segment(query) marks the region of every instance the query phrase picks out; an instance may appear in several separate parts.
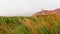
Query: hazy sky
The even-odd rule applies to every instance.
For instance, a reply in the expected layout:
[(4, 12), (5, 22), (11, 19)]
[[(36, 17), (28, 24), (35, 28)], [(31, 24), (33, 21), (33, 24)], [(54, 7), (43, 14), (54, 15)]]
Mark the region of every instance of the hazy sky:
[(34, 14), (32, 13), (39, 11), (43, 9), (51, 10), (52, 9), (60, 8), (60, 0), (0, 0), (0, 15), (3, 16), (22, 16), (20, 15), (24, 16), (22, 15), (27, 16)]

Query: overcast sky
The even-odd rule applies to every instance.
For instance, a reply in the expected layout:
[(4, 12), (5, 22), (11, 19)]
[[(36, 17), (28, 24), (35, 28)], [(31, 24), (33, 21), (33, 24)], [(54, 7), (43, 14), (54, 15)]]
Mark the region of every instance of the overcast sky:
[(3, 16), (29, 16), (33, 14), (35, 12), (39, 11), (43, 9), (51, 10), (52, 9), (60, 8), (60, 0), (0, 0), (0, 15)]

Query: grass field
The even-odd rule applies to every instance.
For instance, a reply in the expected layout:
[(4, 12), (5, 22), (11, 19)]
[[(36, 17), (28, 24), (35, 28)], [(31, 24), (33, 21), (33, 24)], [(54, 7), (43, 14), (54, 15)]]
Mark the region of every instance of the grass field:
[(0, 17), (0, 34), (60, 34), (60, 15), (39, 15), (41, 16), (37, 16), (33, 17), (35, 16), (23, 17), (24, 16), (16, 17)]

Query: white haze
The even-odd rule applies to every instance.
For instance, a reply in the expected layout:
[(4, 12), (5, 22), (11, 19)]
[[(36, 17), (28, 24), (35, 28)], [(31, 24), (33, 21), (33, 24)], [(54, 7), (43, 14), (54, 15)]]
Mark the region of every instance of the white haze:
[(60, 8), (60, 0), (0, 0), (0, 16), (30, 16), (35, 12), (39, 11), (43, 9), (50, 10), (58, 8)]

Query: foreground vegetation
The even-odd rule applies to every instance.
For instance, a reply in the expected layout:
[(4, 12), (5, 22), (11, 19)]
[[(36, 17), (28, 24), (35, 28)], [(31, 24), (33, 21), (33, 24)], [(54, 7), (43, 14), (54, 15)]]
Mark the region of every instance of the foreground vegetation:
[(58, 15), (43, 15), (39, 16), (35, 16), (25, 17), (0, 17), (0, 34), (60, 34), (60, 16)]

